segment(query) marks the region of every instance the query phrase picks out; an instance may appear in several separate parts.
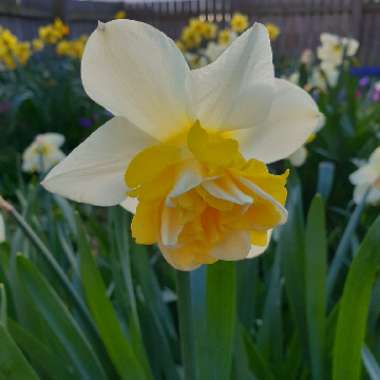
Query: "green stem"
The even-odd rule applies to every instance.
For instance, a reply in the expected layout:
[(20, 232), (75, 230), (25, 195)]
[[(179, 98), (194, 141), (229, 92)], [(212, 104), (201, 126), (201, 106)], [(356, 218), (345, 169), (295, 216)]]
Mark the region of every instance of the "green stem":
[(185, 380), (196, 380), (195, 362), (194, 357), (195, 357), (194, 342), (193, 323), (191, 301), (191, 290), (190, 275), (188, 272), (176, 271), (177, 281), (178, 312), (179, 318), (179, 325), (181, 345), (182, 359), (185, 375)]
[(349, 220), (342, 237), (340, 241), (331, 264), (329, 272), (327, 278), (327, 289), (328, 297), (330, 297), (333, 291), (336, 284), (336, 280), (344, 263), (344, 261), (347, 251), (349, 250), (352, 236), (360, 220), (360, 217), (365, 206), (366, 202), (370, 189), (370, 187), (363, 197), (361, 201), (356, 207)]

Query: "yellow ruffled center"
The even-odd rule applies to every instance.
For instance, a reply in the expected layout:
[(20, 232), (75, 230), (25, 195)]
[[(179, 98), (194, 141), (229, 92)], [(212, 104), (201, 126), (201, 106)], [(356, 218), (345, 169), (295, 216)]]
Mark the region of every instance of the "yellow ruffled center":
[(240, 154), (238, 142), (225, 134), (206, 131), (197, 121), (185, 134), (160, 144), (146, 148), (135, 156), (126, 170), (125, 181), (129, 189), (128, 195), (137, 198), (139, 202), (132, 224), (132, 235), (137, 243), (144, 244), (158, 243), (166, 255), (176, 262), (178, 267), (185, 267), (188, 262), (201, 264), (212, 263), (218, 259), (217, 249), (227, 238), (235, 233), (249, 233), (252, 245), (266, 246), (269, 231), (284, 221), (284, 205), (287, 193), (285, 186), (288, 172), (281, 175), (270, 174), (265, 164), (255, 159), (247, 160)]

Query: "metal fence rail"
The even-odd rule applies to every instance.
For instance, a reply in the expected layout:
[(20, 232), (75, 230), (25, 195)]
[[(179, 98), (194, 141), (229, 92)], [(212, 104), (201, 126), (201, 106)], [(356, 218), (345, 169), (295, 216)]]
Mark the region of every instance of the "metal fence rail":
[(117, 10), (125, 9), (129, 18), (145, 21), (154, 25), (174, 38), (178, 36), (181, 29), (188, 19), (201, 14), (210, 19), (224, 22), (229, 19), (233, 12), (240, 11), (248, 14), (253, 21), (272, 22), (278, 25), (281, 29), (282, 34), (276, 43), (276, 50), (279, 55), (294, 57), (305, 48), (313, 48), (317, 46), (320, 33), (329, 32), (357, 38), (361, 42), (360, 59), (363, 64), (380, 65), (380, 31), (380, 3), (375, 0), (192, 0), (160, 1), (154, 0), (136, 4), (112, 3), (70, 0), (0, 0), (0, 24), (10, 28), (22, 38), (30, 38), (36, 35), (37, 28), (57, 16), (64, 18), (70, 25), (74, 35), (90, 33), (96, 25), (97, 20), (110, 20)]

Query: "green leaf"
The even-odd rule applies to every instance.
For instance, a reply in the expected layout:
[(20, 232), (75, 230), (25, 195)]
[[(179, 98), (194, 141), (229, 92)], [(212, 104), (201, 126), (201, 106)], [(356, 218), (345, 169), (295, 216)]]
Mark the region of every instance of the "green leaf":
[(234, 263), (228, 262), (220, 262), (207, 266), (206, 289), (206, 297), (204, 306), (201, 314), (197, 316), (198, 320), (205, 317), (204, 331), (198, 323), (195, 326), (199, 345), (196, 349), (197, 354), (196, 358), (199, 366), (199, 379), (210, 380), (225, 380), (230, 379), (236, 323), (236, 314), (237, 310), (236, 301), (236, 267)]
[(27, 294), (29, 299), (33, 302), (33, 306), (38, 310), (40, 319), (46, 324), (45, 328), (50, 330), (54, 333), (56, 338), (60, 343), (66, 354), (71, 360), (72, 364), (83, 379), (91, 378), (102, 379), (106, 379), (104, 371), (97, 357), (88, 341), (62, 301), (48, 283), (39, 273), (35, 267), (24, 257), (18, 255), (17, 262), (18, 277), (23, 286), (23, 291)]
[(302, 204), (302, 190), (298, 178), (293, 176), (289, 182), (290, 187), (288, 201), (288, 220), (286, 224), (281, 227), (281, 237), (283, 271), (285, 280), (285, 288), (288, 297), (293, 318), (298, 332), (298, 336), (303, 346), (307, 348), (307, 334), (305, 306), (305, 261), (304, 242), (305, 238), (304, 223)]
[(13, 338), (17, 344), (27, 355), (34, 367), (39, 369), (51, 379), (64, 380), (72, 380), (76, 373), (72, 370), (71, 362), (62, 360), (62, 357), (54, 350), (40, 342), (37, 338), (28, 332), (15, 322), (11, 320), (8, 320), (9, 330)]
[(247, 332), (242, 328), (242, 334), (246, 348), (247, 355), (250, 368), (252, 372), (257, 380), (274, 380), (275, 378), (273, 374), (269, 365), (262, 356), (261, 352), (257, 349), (253, 343), (251, 338)]
[(131, 345), (124, 335), (112, 304), (107, 295), (105, 286), (90, 251), (86, 249), (81, 249), (81, 262), (80, 266), (82, 279), (87, 301), (103, 342), (111, 359), (119, 374), (122, 378), (128, 380), (132, 379), (137, 380), (146, 378), (142, 365), (139, 363)]
[(0, 283), (0, 325), (3, 325), (5, 328), (7, 325), (7, 300), (6, 293), (5, 289), (4, 284)]
[(309, 352), (311, 367), (312, 378), (315, 380), (320, 380), (325, 378), (325, 349), (326, 345), (325, 340), (326, 318), (326, 274), (327, 248), (324, 205), (321, 198), (318, 194), (313, 200), (309, 211), (307, 223), (305, 245), (305, 258), (306, 310)]
[(8, 380), (38, 380), (39, 378), (27, 361), (20, 350), (7, 331), (4, 325), (0, 324), (0, 376)]
[(375, 275), (380, 263), (380, 217), (378, 217), (371, 227), (359, 249), (359, 250), (353, 261), (345, 283), (343, 295), (341, 299), (334, 346), (333, 357), (333, 380), (359, 380), (361, 373), (361, 354), (364, 343), (365, 330), (372, 287), (375, 279)]

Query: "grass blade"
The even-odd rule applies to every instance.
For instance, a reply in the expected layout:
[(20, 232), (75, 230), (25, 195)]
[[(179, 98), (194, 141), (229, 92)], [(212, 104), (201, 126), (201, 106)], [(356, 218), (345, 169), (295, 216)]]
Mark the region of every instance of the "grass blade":
[(306, 304), (306, 312), (309, 350), (312, 378), (315, 380), (321, 380), (325, 378), (325, 353), (326, 303), (326, 274), (327, 248), (324, 205), (321, 198), (318, 194), (312, 202), (308, 216), (306, 232), (305, 247), (305, 262)]
[[(361, 371), (361, 354), (364, 343), (365, 330), (372, 287), (375, 279), (375, 275), (380, 263), (380, 218), (379, 216), (371, 227), (358, 252), (353, 261), (345, 283), (343, 295), (341, 300), (337, 325), (333, 356), (333, 380), (356, 380), (360, 379)], [(349, 343), (347, 340), (349, 336)]]

